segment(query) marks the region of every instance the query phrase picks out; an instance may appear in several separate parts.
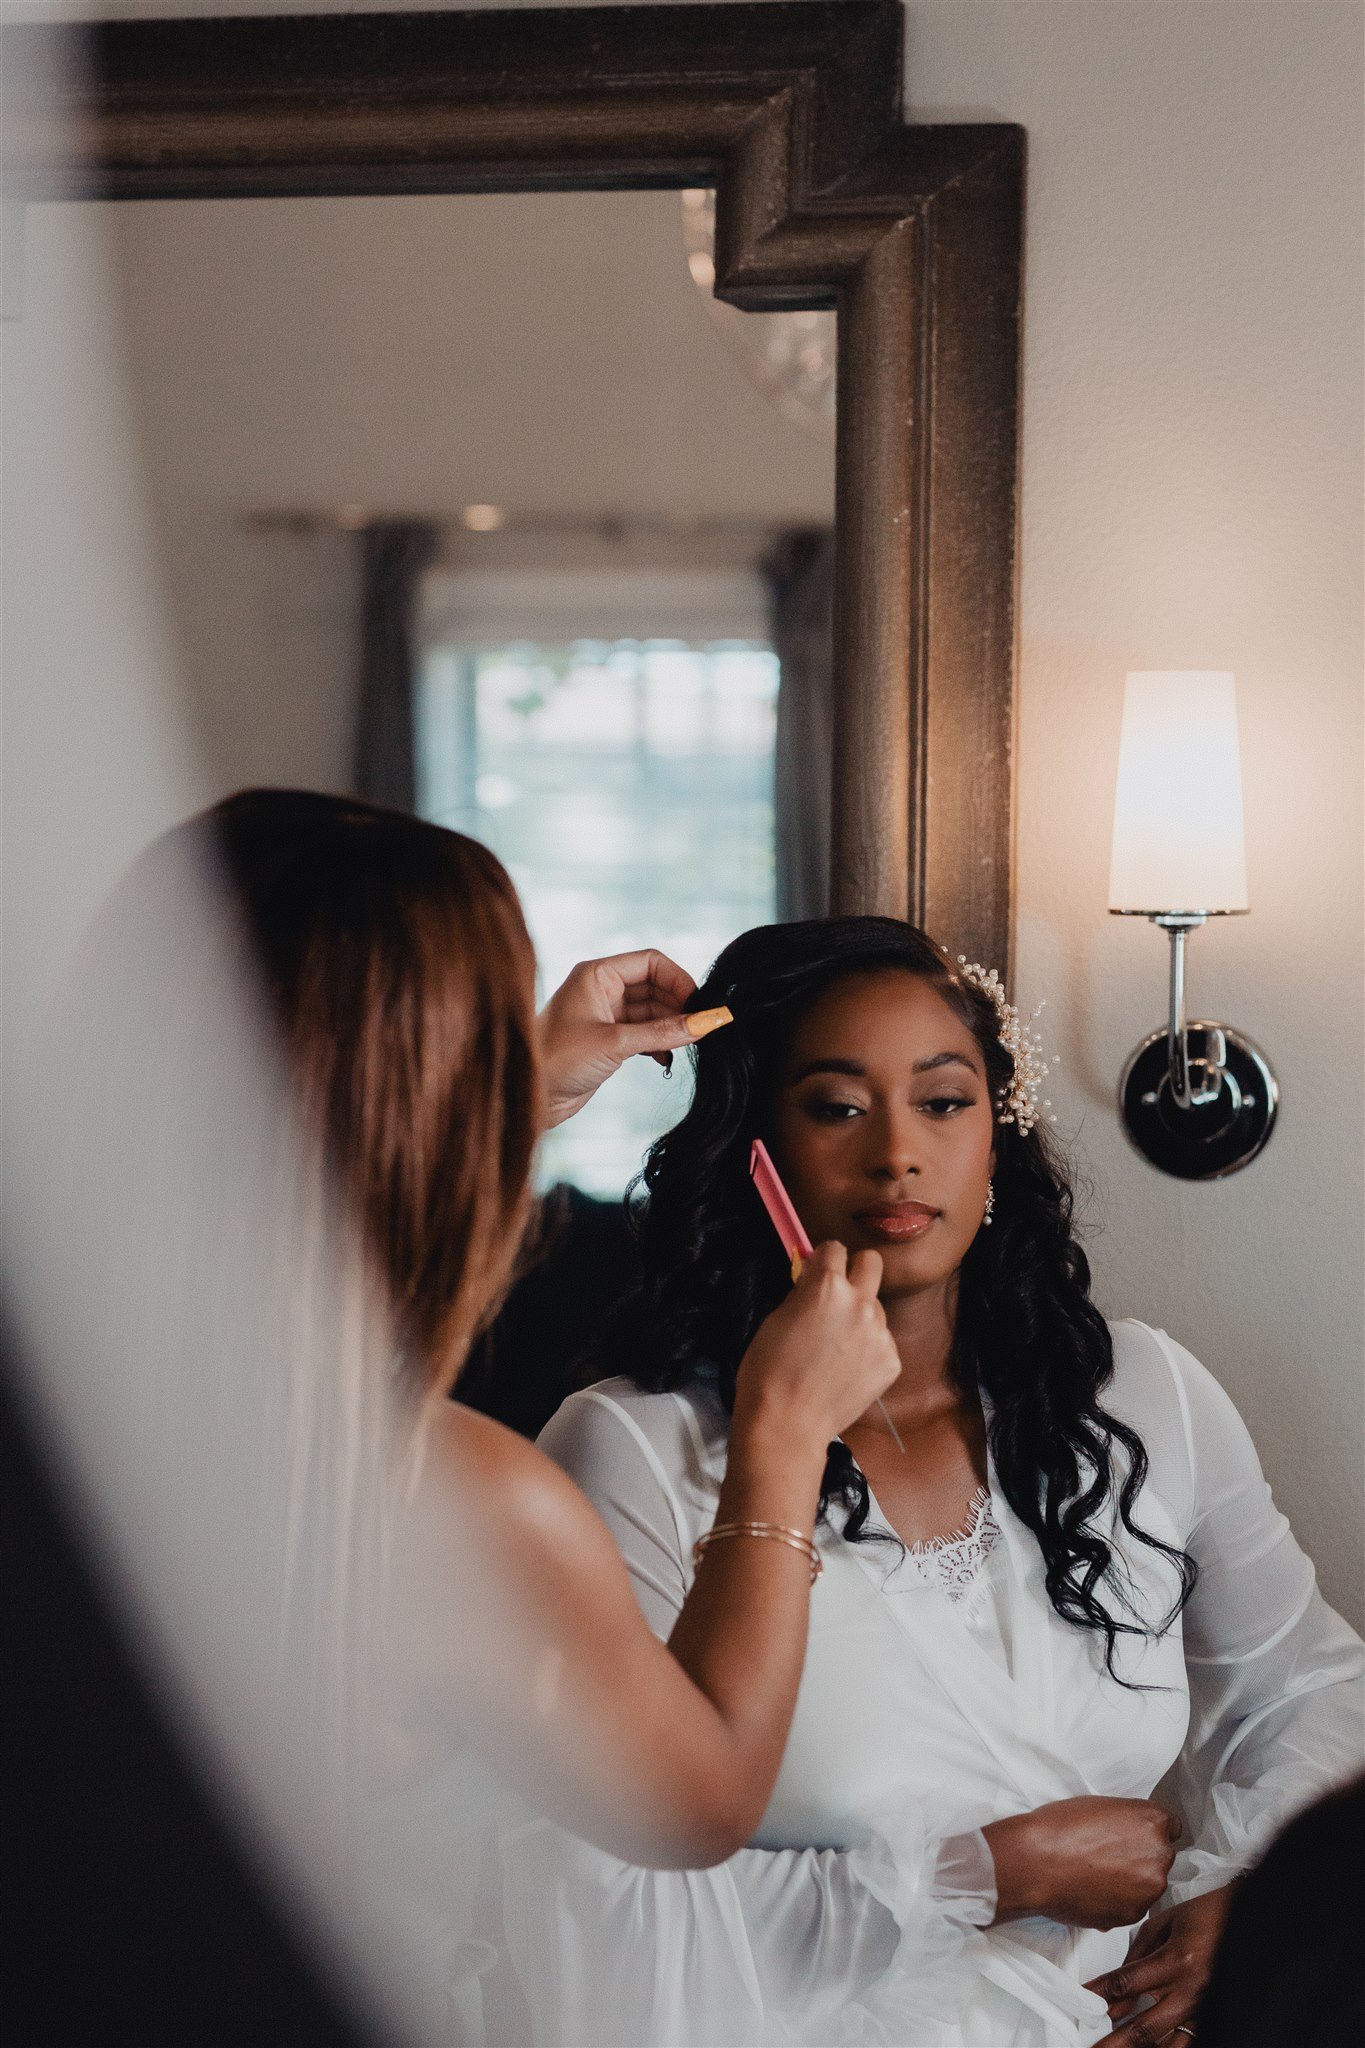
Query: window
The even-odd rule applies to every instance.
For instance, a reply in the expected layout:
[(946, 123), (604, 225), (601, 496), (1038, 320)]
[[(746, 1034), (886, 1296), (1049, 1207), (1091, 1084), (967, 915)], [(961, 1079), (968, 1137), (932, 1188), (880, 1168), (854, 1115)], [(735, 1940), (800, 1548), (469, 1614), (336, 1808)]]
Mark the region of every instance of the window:
[[(449, 628), (428, 634), (417, 703), (419, 805), (424, 815), (488, 843), (508, 867), (521, 896), (539, 960), (542, 998), (579, 960), (657, 944), (699, 978), (721, 947), (738, 932), (773, 917), (773, 759), (778, 663), (762, 637), (634, 637), (543, 640), (466, 638)], [(541, 1185), (564, 1179), (599, 1197), (620, 1195), (653, 1139), (679, 1118), (687, 1102), (686, 1062), (666, 1081), (655, 1063), (637, 1059), (575, 1119), (548, 1135), (541, 1152)]]

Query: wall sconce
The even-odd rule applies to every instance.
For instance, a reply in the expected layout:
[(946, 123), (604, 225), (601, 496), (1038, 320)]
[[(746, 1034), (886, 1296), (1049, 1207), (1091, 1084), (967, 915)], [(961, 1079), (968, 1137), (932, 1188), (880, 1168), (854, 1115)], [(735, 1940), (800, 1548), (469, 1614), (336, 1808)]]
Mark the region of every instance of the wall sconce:
[(1126, 679), (1109, 894), (1110, 913), (1149, 919), (1168, 934), (1170, 949), (1168, 1021), (1138, 1046), (1123, 1069), (1118, 1093), (1121, 1118), (1132, 1143), (1154, 1166), (1183, 1179), (1219, 1178), (1248, 1164), (1262, 1150), (1275, 1124), (1279, 1087), (1263, 1054), (1247, 1037), (1228, 1026), (1204, 1020), (1186, 1022), (1185, 955), (1187, 936), (1211, 918), (1247, 912), (1242, 795), (1234, 677), (1229, 672), (1131, 672)]

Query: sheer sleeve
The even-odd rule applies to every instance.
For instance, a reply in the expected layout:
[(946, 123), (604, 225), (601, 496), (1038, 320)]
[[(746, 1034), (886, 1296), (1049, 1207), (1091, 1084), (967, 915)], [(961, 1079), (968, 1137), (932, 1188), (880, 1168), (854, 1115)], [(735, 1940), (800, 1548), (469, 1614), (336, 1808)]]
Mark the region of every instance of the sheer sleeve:
[(683, 1443), (676, 1431), (663, 1441), (673, 1470), (671, 1475), (649, 1431), (642, 1427), (630, 1405), (614, 1397), (604, 1386), (570, 1396), (540, 1434), (538, 1445), (574, 1480), (605, 1520), (627, 1565), (643, 1615), (656, 1635), (667, 1641), (684, 1603), (690, 1580), (688, 1520), (679, 1491), (678, 1455)]
[(632, 1867), (544, 1822), (508, 1835), (502, 1843), (503, 1925), (508, 1954), (531, 2016), (533, 2048), (756, 2048), (760, 2044), (896, 2044), (928, 2038), (928, 2025), (950, 2021), (975, 1973), (979, 1926), (992, 1916), (994, 1896), (989, 1850), (979, 1833), (929, 1843), (921, 1820), (911, 1814), (905, 1827), (853, 1851), (747, 1849), (713, 1870), (675, 1872)]
[[(856, 1849), (748, 1849), (713, 1870), (675, 1872), (631, 1867), (545, 1823), (515, 1830), (501, 1844), (507, 1951), (530, 2009), (536, 2046), (722, 2048), (722, 2044), (895, 2042), (917, 2037), (916, 2020), (953, 2012), (966, 1956), (995, 1912), (994, 1870), (984, 1835), (936, 1829), (921, 1803), (886, 1814)], [(645, 1617), (660, 1637), (669, 1636), (691, 1580), (690, 1546), (699, 1503), (687, 1467), (691, 1440), (677, 1413), (655, 1407), (643, 1427), (635, 1403), (596, 1388), (567, 1401), (539, 1441), (581, 1486), (607, 1521), (628, 1564)]]
[(1218, 1887), (1255, 1863), (1274, 1833), (1303, 1806), (1360, 1769), (1365, 1748), (1365, 1665), (1360, 1639), (1318, 1594), (1313, 1568), (1274, 1503), (1248, 1431), (1227, 1395), (1195, 1358), (1162, 1334), (1160, 1341), (1175, 1379), (1187, 1444), (1190, 1516), (1185, 1544), (1199, 1568), (1199, 1580), (1185, 1613), (1185, 1646), (1191, 1705), (1190, 1727), (1173, 1783), (1191, 1833), (1173, 1868), (1169, 1896), (1177, 1902)]

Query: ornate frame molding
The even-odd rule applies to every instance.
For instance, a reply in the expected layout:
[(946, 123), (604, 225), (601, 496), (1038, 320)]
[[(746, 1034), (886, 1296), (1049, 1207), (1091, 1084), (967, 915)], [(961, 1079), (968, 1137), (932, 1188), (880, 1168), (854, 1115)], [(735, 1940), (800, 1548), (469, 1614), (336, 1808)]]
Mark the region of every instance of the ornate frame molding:
[(903, 11), (899, 0), (774, 0), (749, 4), (133, 21), (82, 26), (16, 25), (4, 29), (6, 195), (11, 199), (220, 197), (717, 185), (717, 292), (745, 309), (835, 305), (839, 314), (833, 907), (913, 916), (961, 952), (1008, 967), (1012, 897), (1017, 448), (1024, 137), (1016, 125), (904, 126), (901, 119)]

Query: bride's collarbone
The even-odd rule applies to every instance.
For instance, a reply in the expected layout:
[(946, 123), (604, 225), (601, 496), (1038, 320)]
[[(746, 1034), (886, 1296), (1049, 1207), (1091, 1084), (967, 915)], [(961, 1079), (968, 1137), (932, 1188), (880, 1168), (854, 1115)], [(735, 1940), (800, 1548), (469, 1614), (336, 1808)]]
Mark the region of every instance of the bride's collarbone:
[(984, 1432), (973, 1428), (971, 1418), (960, 1415), (940, 1419), (928, 1428), (901, 1430), (902, 1452), (886, 1427), (864, 1421), (844, 1436), (871, 1489), (881, 1516), (897, 1536), (910, 1546), (951, 1541), (968, 1533), (978, 1497), (987, 1484)]

